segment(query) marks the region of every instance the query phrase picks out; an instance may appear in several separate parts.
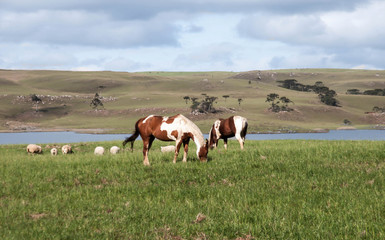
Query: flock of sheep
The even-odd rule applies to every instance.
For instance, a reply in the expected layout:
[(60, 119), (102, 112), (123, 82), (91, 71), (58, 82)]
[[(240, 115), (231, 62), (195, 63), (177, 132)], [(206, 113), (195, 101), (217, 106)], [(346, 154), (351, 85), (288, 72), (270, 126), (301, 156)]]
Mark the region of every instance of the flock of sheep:
[[(38, 145), (34, 144), (29, 144), (26, 149), (28, 153), (35, 154), (41, 154), (42, 152), (42, 147)], [(69, 145), (64, 145), (61, 149), (63, 154), (69, 154), (73, 153), (72, 147)], [(94, 153), (96, 155), (103, 155), (105, 151), (105, 148), (101, 146), (99, 146), (95, 148)], [(119, 153), (120, 149), (120, 148), (116, 146), (112, 146), (110, 149), (110, 153), (112, 154), (116, 154)], [(51, 148), (50, 153), (51, 151), (51, 155), (55, 156), (59, 153), (58, 152), (57, 148), (53, 147), (55, 148)]]

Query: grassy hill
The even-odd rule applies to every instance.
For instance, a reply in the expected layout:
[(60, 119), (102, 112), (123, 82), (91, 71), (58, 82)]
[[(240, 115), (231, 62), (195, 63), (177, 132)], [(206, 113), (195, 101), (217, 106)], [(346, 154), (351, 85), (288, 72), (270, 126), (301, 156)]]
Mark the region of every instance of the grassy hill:
[[(307, 131), (317, 128), (335, 129), (343, 126), (344, 119), (351, 121), (354, 128), (382, 128), (385, 124), (385, 116), (381, 114), (364, 114), (371, 111), (374, 106), (385, 107), (385, 96), (346, 95), (347, 89), (357, 88), (361, 91), (378, 88), (385, 89), (385, 71), (338, 69), (291, 69), (285, 70), (239, 72), (142, 72), (138, 73), (116, 72), (89, 72), (0, 70), (0, 131), (28, 130), (103, 129), (108, 132), (127, 133), (132, 132), (134, 123), (138, 118), (149, 114), (170, 115), (181, 113), (196, 122), (206, 134), (215, 118), (241, 115), (248, 118), (251, 132), (278, 131)], [(279, 87), (276, 80), (294, 79), (303, 84), (311, 85), (318, 81), (322, 81), (324, 85), (337, 92), (337, 98), (342, 107), (333, 107), (322, 104), (315, 93), (293, 91)], [(191, 102), (185, 103), (184, 96), (201, 98), (203, 93), (218, 98), (214, 106), (220, 112), (216, 114), (192, 115), (190, 107)], [(269, 105), (265, 100), (268, 93), (275, 93), (287, 97), (294, 102), (294, 111), (290, 112), (273, 113), (267, 110)], [(89, 106), (91, 100), (96, 92), (100, 92), (105, 109), (96, 111)], [(38, 105), (37, 112), (29, 94), (36, 94), (44, 101)], [(230, 95), (226, 100), (222, 95)], [(238, 104), (239, 97), (243, 101)]]

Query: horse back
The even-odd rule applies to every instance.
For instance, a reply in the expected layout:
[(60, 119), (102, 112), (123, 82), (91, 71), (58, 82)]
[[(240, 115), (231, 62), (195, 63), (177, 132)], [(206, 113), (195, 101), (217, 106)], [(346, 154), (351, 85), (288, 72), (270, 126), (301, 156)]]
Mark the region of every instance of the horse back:
[(138, 125), (140, 132), (142, 138), (153, 136), (158, 139), (164, 141), (175, 141), (180, 133), (178, 127), (178, 122), (176, 119), (178, 115), (170, 117), (158, 116), (151, 115), (144, 118), (140, 119)]
[(221, 119), (220, 122), (219, 131), (221, 135), (221, 138), (227, 138), (234, 137), (236, 132), (236, 129), (234, 121), (234, 117), (232, 115), (232, 117), (225, 119)]
[(136, 125), (142, 138), (148, 136), (153, 135), (153, 133), (157, 131), (160, 127), (163, 118), (160, 116), (148, 115), (150, 116), (144, 117), (138, 120)]
[(221, 123), (219, 129), (222, 138), (227, 138), (234, 137), (236, 133), (240, 133), (243, 136), (245, 136), (247, 131), (247, 126), (248, 126), (246, 118), (239, 116), (232, 116), (228, 118), (219, 120), (221, 121)]

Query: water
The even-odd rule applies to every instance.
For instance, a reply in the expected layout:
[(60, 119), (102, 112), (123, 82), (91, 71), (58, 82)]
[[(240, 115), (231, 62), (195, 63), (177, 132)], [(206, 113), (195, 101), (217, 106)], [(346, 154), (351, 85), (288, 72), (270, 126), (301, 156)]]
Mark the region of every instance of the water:
[[(122, 141), (131, 134), (90, 134), (70, 132), (23, 132), (21, 133), (0, 133), (0, 144), (18, 144), (41, 143), (62, 143), (85, 142), (109, 141), (116, 140)], [(275, 134), (249, 134), (246, 136), (246, 140), (266, 140), (283, 139), (324, 140), (362, 140), (385, 141), (385, 130), (332, 130), (327, 133), (297, 133)], [(208, 138), (207, 133), (204, 138)]]
[(41, 143), (62, 143), (85, 142), (95, 142), (102, 141), (123, 140), (131, 134), (89, 134), (70, 132), (22, 132), (20, 133), (0, 133), (0, 144), (18, 144)]
[(326, 133), (297, 133), (275, 134), (251, 134), (246, 136), (246, 140), (264, 140), (285, 139), (290, 139), (313, 140), (362, 140), (385, 141), (385, 130), (331, 130)]

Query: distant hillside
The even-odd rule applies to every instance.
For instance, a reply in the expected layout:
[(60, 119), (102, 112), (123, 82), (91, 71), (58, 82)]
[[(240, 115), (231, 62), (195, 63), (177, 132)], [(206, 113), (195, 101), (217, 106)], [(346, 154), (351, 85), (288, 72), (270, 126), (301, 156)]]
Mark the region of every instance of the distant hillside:
[[(385, 96), (354, 95), (345, 93), (350, 89), (357, 89), (362, 92), (374, 89), (385, 89), (385, 71), (338, 69), (289, 69), (284, 70), (237, 72), (141, 72), (137, 73), (117, 72), (91, 72), (45, 71), (0, 70), (0, 130), (4, 131), (89, 129), (88, 131), (101, 131), (130, 133), (133, 129), (134, 122), (140, 117), (150, 114), (169, 115), (181, 113), (196, 122), (203, 132), (207, 132), (216, 118), (240, 115), (248, 117), (251, 132), (282, 131), (310, 131), (314, 129), (336, 129), (342, 127), (367, 128), (383, 128), (385, 124), (385, 115), (381, 113), (371, 113), (374, 107), (385, 108)], [(313, 85), (319, 81), (337, 93), (336, 97), (341, 107), (334, 107), (323, 104), (315, 92), (301, 92), (279, 87), (278, 81), (293, 79), (302, 84)], [(217, 113), (191, 115), (191, 100), (186, 102), (184, 97), (202, 99), (206, 96), (218, 98), (212, 103)], [(271, 92), (287, 98), (294, 102), (288, 104), (294, 111), (274, 113), (268, 110), (270, 106), (266, 98)], [(100, 95), (105, 109), (95, 110), (89, 105), (96, 92)], [(30, 94), (36, 94), (42, 101), (35, 104), (31, 101)], [(347, 127), (344, 123), (352, 123)]]

